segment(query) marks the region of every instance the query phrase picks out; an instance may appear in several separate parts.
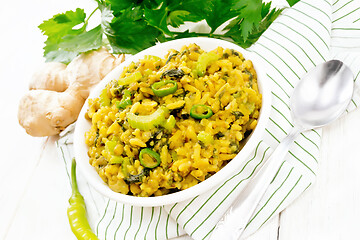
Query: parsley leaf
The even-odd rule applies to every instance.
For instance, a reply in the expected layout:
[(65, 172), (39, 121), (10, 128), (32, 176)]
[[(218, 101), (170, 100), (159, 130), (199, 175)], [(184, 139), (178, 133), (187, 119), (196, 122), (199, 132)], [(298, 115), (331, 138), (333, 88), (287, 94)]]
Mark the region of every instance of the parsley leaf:
[(75, 34), (82, 31), (82, 29), (77, 29), (79, 30), (74, 29), (74, 27), (85, 22), (85, 18), (86, 16), (83, 9), (77, 8), (76, 11), (68, 11), (64, 13), (55, 15), (50, 19), (45, 21), (39, 25), (40, 30), (42, 31), (44, 35), (48, 36), (48, 39), (52, 41), (53, 42), (59, 42), (64, 35), (71, 34)]
[(261, 14), (262, 5), (262, 1), (260, 0), (241, 0), (243, 1), (239, 1), (235, 4), (235, 8), (239, 10), (240, 12), (239, 16), (237, 17), (238, 21), (238, 29), (241, 33), (245, 41), (249, 35), (254, 28), (257, 29), (262, 19)]
[[(102, 35), (102, 31), (100, 27), (96, 27), (88, 32), (85, 31), (86, 25), (86, 20), (85, 22), (86, 15), (83, 9), (77, 9), (74, 11), (68, 11), (64, 13), (56, 15), (52, 18), (43, 22), (39, 27), (47, 38), (44, 49), (44, 55), (47, 61), (56, 61), (65, 63), (69, 62), (78, 55), (83, 52), (99, 48), (102, 43), (101, 37)], [(80, 28), (75, 28), (82, 25)]]
[(234, 6), (237, 1), (231, 0), (225, 0), (221, 1), (211, 1), (210, 5), (211, 9), (207, 14), (205, 18), (206, 22), (207, 22), (211, 29), (211, 32), (213, 32), (221, 25), (228, 20), (238, 15), (239, 13), (236, 8), (234, 10)]
[[(181, 10), (189, 12), (191, 14), (185, 15), (183, 19), (184, 21), (197, 22), (202, 20), (212, 11), (211, 4), (212, 0), (183, 0), (181, 1), (171, 1), (174, 5), (171, 9), (173, 11), (177, 10)], [(174, 3), (176, 3), (179, 5), (175, 5)], [(220, 0), (215, 0), (218, 1), (222, 1)]]
[(103, 19), (102, 25), (106, 27), (105, 33), (114, 52), (115, 53), (127, 53), (134, 54), (142, 50), (151, 46), (155, 45), (157, 37), (162, 33), (159, 30), (147, 24), (143, 17), (144, 11), (140, 6), (133, 8), (131, 7), (124, 10), (116, 17), (110, 18), (109, 10), (107, 10), (107, 19)]
[(191, 13), (185, 10), (176, 10), (169, 13), (167, 20), (167, 23), (173, 27), (176, 28), (183, 24), (184, 24), (184, 18), (185, 20), (187, 16)]
[[(112, 49), (113, 53), (127, 53), (134, 54), (159, 42), (186, 37), (204, 36), (230, 40), (245, 48), (253, 44), (278, 16), (283, 9), (271, 9), (271, 2), (265, 3), (260, 0), (184, 0), (180, 1), (166, 0), (96, 0), (99, 7), (93, 11), (100, 10), (101, 14), (101, 20), (98, 26), (90, 30), (86, 30), (88, 21), (84, 10), (79, 8), (74, 11), (69, 11), (56, 15), (39, 25), (40, 30), (47, 36), (44, 49), (44, 56), (47, 61), (59, 61), (65, 63), (69, 62), (80, 53), (90, 51), (106, 45)], [(187, 22), (197, 22), (205, 20), (211, 30), (209, 33), (190, 32), (190, 29), (181, 30), (180, 26)], [(215, 34), (216, 30), (223, 26), (223, 33)], [(287, 0), (291, 6), (300, 0)]]
[(228, 37), (230, 38), (236, 43), (241, 46), (245, 48), (250, 47), (253, 43), (257, 41), (260, 36), (262, 35), (275, 19), (279, 16), (283, 9), (272, 9), (270, 12), (270, 4), (272, 3), (266, 3), (268, 4), (263, 3), (261, 9), (261, 17), (262, 21), (260, 22), (258, 27), (253, 29), (246, 39), (245, 36), (240, 33), (238, 29), (240, 28), (241, 21), (237, 18), (230, 22), (230, 23), (226, 28), (226, 30), (228, 30), (224, 35), (224, 37)]
[[(186, 21), (196, 22), (202, 20), (205, 13), (208, 8), (208, 2), (211, 0), (190, 0), (176, 1), (164, 0), (162, 1), (157, 0), (151, 5), (147, 4), (144, 11), (146, 20), (148, 24), (160, 30), (164, 34), (173, 38), (175, 33), (171, 32), (168, 28), (168, 24), (174, 27), (178, 27)], [(158, 5), (154, 4), (157, 3)]]
[(62, 42), (60, 42), (59, 47), (63, 50), (68, 51), (72, 51), (78, 53), (86, 52), (92, 50), (100, 48), (102, 44), (102, 33), (101, 25), (98, 25), (98, 26), (86, 32), (84, 32), (78, 35), (68, 35), (62, 38)]
[(144, 15), (148, 24), (156, 28), (161, 31), (165, 34), (172, 36), (173, 34), (169, 31), (168, 27), (167, 18), (169, 10), (165, 2), (164, 2), (152, 9), (145, 7), (144, 11)]
[(287, 0), (287, 1), (290, 6), (291, 7), (296, 4), (296, 3), (300, 1), (301, 0)]
[(46, 59), (46, 62), (61, 62), (67, 64), (78, 55), (76, 52), (61, 50), (58, 49), (58, 50), (47, 52), (49, 53), (45, 54), (44, 55)]
[(105, 0), (105, 3), (110, 6), (111, 10), (115, 11), (113, 12), (118, 12), (122, 11), (122, 10), (133, 6), (134, 2), (135, 1), (129, 0), (120, 0), (122, 1), (116, 0)]

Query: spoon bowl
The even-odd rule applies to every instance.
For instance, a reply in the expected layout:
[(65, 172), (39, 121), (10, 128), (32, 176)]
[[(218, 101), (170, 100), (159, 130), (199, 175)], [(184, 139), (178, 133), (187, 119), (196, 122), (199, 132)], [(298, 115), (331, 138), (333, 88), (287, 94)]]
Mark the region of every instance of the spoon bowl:
[(309, 71), (301, 80), (295, 88), (291, 98), (291, 102), (290, 106), (293, 119), (296, 125), (305, 130), (314, 128), (321, 127), (337, 119), (346, 109), (351, 99), (353, 91), (353, 75), (350, 69), (339, 60), (332, 60), (321, 64)]

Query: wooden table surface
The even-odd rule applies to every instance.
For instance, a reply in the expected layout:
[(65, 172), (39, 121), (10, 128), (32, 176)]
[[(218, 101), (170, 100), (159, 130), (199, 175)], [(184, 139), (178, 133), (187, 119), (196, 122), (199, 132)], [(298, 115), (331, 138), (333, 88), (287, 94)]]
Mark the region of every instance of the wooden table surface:
[[(18, 101), (27, 90), (28, 82), (34, 70), (43, 63), (42, 50), (44, 38), (37, 27), (44, 19), (48, 19), (54, 14), (81, 7), (88, 13), (95, 8), (95, 1), (87, 0), (75, 0), (53, 1), (37, 0), (29, 1), (21, 0), (19, 1), (3, 1), (0, 10), (1, 37), (0, 41), (2, 49), (0, 55), (0, 78), (3, 85), (0, 89), (1, 122), (2, 130), (1, 145), (0, 198), (0, 239), (9, 240), (32, 239), (42, 240), (53, 239), (75, 239), (69, 227), (66, 212), (69, 196), (65, 185), (62, 181), (64, 175), (62, 164), (57, 157), (55, 142), (56, 137), (44, 138), (35, 138), (28, 135), (19, 125), (17, 119)], [(355, 239), (360, 239), (360, 142), (357, 138), (360, 134), (360, 110), (356, 110), (324, 129), (321, 147), (321, 159), (319, 165), (320, 170), (315, 183), (293, 203), (248, 239), (255, 240), (270, 240)]]

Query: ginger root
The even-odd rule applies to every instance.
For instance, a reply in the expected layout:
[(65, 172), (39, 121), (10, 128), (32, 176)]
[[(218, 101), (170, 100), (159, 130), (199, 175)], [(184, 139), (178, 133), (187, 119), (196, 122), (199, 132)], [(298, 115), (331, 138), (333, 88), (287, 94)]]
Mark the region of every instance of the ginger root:
[(76, 121), (82, 107), (92, 88), (99, 82), (115, 67), (124, 61), (124, 54), (120, 57), (116, 57), (109, 53), (104, 47), (99, 50), (81, 54), (77, 57), (67, 66), (60, 63), (45, 63), (43, 67), (33, 75), (29, 85), (29, 90), (21, 99), (19, 103), (18, 116), (19, 123), (26, 131), (29, 135), (39, 137), (57, 135), (69, 125)]
[(68, 87), (69, 83), (67, 78), (65, 68), (66, 70), (67, 65), (62, 63), (56, 62), (50, 62), (45, 64), (33, 74), (29, 84), (29, 90), (39, 89), (50, 90), (60, 92), (65, 91)]

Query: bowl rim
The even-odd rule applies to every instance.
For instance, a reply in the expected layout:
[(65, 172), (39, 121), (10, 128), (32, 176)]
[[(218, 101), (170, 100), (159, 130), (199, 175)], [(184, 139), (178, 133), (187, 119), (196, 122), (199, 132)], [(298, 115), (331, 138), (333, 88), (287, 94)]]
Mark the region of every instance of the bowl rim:
[[(82, 108), (75, 126), (74, 137), (74, 152), (76, 161), (81, 173), (87, 182), (99, 193), (115, 201), (135, 206), (150, 207), (168, 205), (187, 200), (195, 197), (218, 186), (228, 178), (229, 178), (238, 170), (240, 165), (236, 159), (246, 159), (255, 148), (256, 144), (260, 141), (265, 129), (270, 114), (271, 104), (270, 85), (263, 67), (264, 67), (263, 60), (253, 53), (248, 51), (233, 43), (223, 40), (213, 38), (201, 37), (193, 37), (174, 40), (155, 45), (136, 54), (127, 59), (105, 76), (103, 80), (92, 90), (88, 98)], [(89, 164), (89, 158), (87, 154), (87, 146), (84, 141), (85, 133), (91, 125), (84, 117), (88, 107), (88, 99), (97, 97), (106, 84), (112, 80), (119, 77), (124, 67), (129, 65), (131, 62), (135, 62), (147, 55), (155, 55), (163, 58), (169, 49), (179, 49), (183, 46), (191, 43), (195, 43), (208, 52), (219, 46), (226, 48), (231, 48), (242, 53), (245, 59), (251, 60), (257, 73), (259, 90), (262, 95), (262, 105), (259, 116), (257, 126), (248, 138), (247, 142), (237, 155), (230, 161), (221, 170), (204, 181), (197, 184), (187, 189), (161, 196), (147, 197), (139, 197), (118, 193), (111, 190), (98, 174), (93, 166)]]

